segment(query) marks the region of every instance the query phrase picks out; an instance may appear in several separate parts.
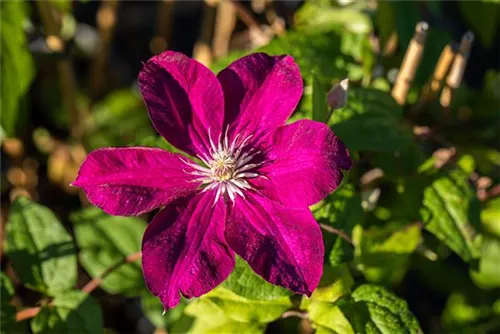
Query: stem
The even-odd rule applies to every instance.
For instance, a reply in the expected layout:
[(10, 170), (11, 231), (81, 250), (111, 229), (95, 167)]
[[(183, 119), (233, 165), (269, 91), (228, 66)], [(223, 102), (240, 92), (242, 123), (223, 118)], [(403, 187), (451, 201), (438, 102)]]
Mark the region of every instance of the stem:
[(346, 241), (351, 245), (353, 245), (353, 242), (351, 238), (348, 234), (343, 231), (337, 229), (323, 223), (321, 223), (319, 224), (322, 229), (328, 232), (336, 235), (342, 238)]
[[(81, 291), (89, 294), (99, 287), (103, 280), (112, 272), (120, 267), (125, 264), (134, 262), (141, 258), (142, 255), (140, 251), (129, 255), (125, 257), (121, 260), (113, 265), (109, 267), (99, 276), (93, 279), (84, 286)], [(41, 307), (36, 307), (28, 308), (20, 311), (16, 313), (16, 321), (18, 322), (29, 319), (34, 317), (41, 311)]]
[(289, 311), (284, 312), (281, 317), (281, 318), (285, 319), (291, 317), (297, 317), (301, 319), (308, 319), (308, 314), (305, 312), (297, 311), (293, 310), (289, 310)]
[(81, 290), (89, 294), (97, 288), (98, 288), (104, 279), (112, 272), (120, 267), (125, 264), (134, 262), (139, 259), (140, 259), (142, 255), (140, 251), (129, 255), (125, 257), (120, 261), (113, 265), (107, 268), (100, 276), (96, 277), (86, 284)]
[(257, 21), (249, 10), (242, 4), (238, 1), (234, 0), (230, 0), (234, 7), (235, 7), (238, 17), (250, 28), (257, 29), (263, 34), (264, 34)]

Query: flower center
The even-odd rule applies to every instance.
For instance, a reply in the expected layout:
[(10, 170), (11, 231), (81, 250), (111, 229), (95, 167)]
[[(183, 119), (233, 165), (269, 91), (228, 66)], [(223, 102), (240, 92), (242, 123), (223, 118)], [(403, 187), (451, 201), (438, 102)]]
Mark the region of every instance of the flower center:
[(246, 147), (252, 136), (241, 138), (237, 134), (230, 145), (226, 130), (225, 135), (223, 139), (219, 138), (219, 142), (216, 146), (211, 139), (209, 134), (211, 150), (208, 156), (197, 156), (206, 166), (200, 166), (191, 162), (184, 162), (195, 169), (194, 171), (186, 172), (196, 176), (195, 182), (201, 182), (205, 187), (202, 191), (215, 190), (216, 192), (215, 203), (222, 196), (227, 195), (233, 203), (237, 195), (244, 198), (244, 192), (253, 188), (247, 181), (249, 178), (266, 177), (255, 170), (265, 162), (256, 158), (263, 152)]

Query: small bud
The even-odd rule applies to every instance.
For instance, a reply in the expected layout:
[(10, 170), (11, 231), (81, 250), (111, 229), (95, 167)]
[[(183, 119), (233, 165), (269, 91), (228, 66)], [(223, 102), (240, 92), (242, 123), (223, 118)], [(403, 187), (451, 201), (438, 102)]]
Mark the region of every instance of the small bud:
[(332, 109), (337, 109), (341, 108), (345, 106), (347, 102), (347, 96), (349, 84), (349, 80), (344, 78), (340, 83), (333, 86), (327, 95), (327, 102), (328, 106)]

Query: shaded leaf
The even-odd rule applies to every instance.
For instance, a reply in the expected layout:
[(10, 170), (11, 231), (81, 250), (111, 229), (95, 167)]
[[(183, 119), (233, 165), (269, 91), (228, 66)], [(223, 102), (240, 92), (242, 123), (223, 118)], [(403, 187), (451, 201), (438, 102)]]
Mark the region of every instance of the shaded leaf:
[(0, 60), (0, 72), (2, 76), (1, 85), (0, 108), (2, 112), (1, 122), (2, 132), (2, 136), (15, 136), (19, 130), (23, 128), (20, 123), (25, 118), (24, 111), (22, 107), (23, 97), (27, 92), (30, 84), (34, 77), (34, 66), (32, 58), (27, 46), (27, 42), (23, 28), (23, 24), (27, 18), (28, 3), (20, 1), (2, 1), (0, 4), (0, 11), (1, 15), (0, 24), (1, 39), (0, 46), (2, 53)]
[(187, 303), (183, 298), (179, 304), (179, 305), (174, 308), (169, 310), (164, 314), (164, 310), (163, 306), (158, 298), (147, 292), (142, 296), (141, 301), (142, 309), (145, 315), (156, 327), (165, 329), (172, 333), (186, 333), (192, 324), (192, 319), (183, 313)]
[(0, 275), (1, 291), (0, 293), (1, 299), (0, 301), (2, 306), (10, 304), (9, 303), (11, 298), (14, 296), (15, 292), (14, 286), (12, 282), (7, 275), (3, 272), (1, 272)]
[(11, 207), (6, 228), (6, 251), (21, 281), (29, 288), (51, 295), (73, 288), (76, 284), (77, 268), (76, 250), (72, 238), (55, 216), (49, 209), (23, 197), (18, 197)]
[[(25, 322), (17, 322), (15, 319), (17, 311), (16, 307), (5, 303), (2, 307), (0, 314), (0, 333), (10, 334), (15, 333), (25, 333), (29, 331), (26, 327), (27, 323)], [(3, 296), (2, 299), (3, 301)]]
[[(80, 262), (87, 272), (93, 277), (98, 277), (109, 267), (119, 262), (126, 256), (140, 251), (142, 236), (145, 230), (146, 224), (142, 219), (134, 217), (126, 217), (110, 216), (96, 208), (89, 208), (79, 212), (73, 213), (70, 218), (75, 225), (75, 235), (80, 248)], [(140, 261), (135, 261), (121, 266), (105, 277), (100, 287), (109, 293), (130, 296), (140, 296), (145, 290), (143, 276)]]
[(342, 139), (346, 146), (351, 150), (390, 151), (403, 150), (411, 144), (412, 140), (412, 135), (409, 129), (404, 126), (401, 120), (402, 110), (401, 108), (388, 93), (373, 89), (351, 89), (349, 92), (348, 103), (343, 109), (335, 111), (329, 123), (332, 129), (338, 137)]
[(41, 311), (38, 314), (31, 322), (31, 328), (34, 334), (47, 333), (69, 334), (80, 333), (84, 333), (95, 334), (103, 332), (103, 321), (100, 307), (89, 294), (75, 290), (60, 295), (56, 295), (52, 302), (48, 305), (43, 306)]
[(123, 89), (111, 93), (103, 100), (94, 106), (93, 110), (93, 123), (89, 125), (89, 130), (86, 139), (86, 143), (93, 149), (108, 146), (125, 146), (135, 141), (138, 141), (156, 134), (150, 122), (145, 106), (139, 93), (128, 89)]
[[(361, 197), (355, 191), (354, 187), (348, 184), (344, 184), (337, 189), (334, 193), (330, 195), (318, 206), (313, 208), (314, 215), (318, 222), (325, 223), (343, 231), (348, 235), (351, 235), (353, 227), (357, 224), (361, 224), (363, 217), (363, 211), (361, 205)], [(336, 236), (332, 249), (329, 256), (330, 264), (334, 267), (338, 266), (345, 262), (350, 261), (353, 257), (353, 247), (341, 237)]]

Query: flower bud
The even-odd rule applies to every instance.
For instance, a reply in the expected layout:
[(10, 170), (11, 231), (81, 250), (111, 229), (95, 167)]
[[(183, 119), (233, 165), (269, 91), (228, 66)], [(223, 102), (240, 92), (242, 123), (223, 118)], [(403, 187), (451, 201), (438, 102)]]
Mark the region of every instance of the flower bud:
[(337, 109), (341, 108), (345, 106), (347, 102), (347, 96), (349, 84), (349, 80), (344, 78), (340, 83), (333, 86), (327, 95), (327, 102), (328, 106), (332, 109)]

